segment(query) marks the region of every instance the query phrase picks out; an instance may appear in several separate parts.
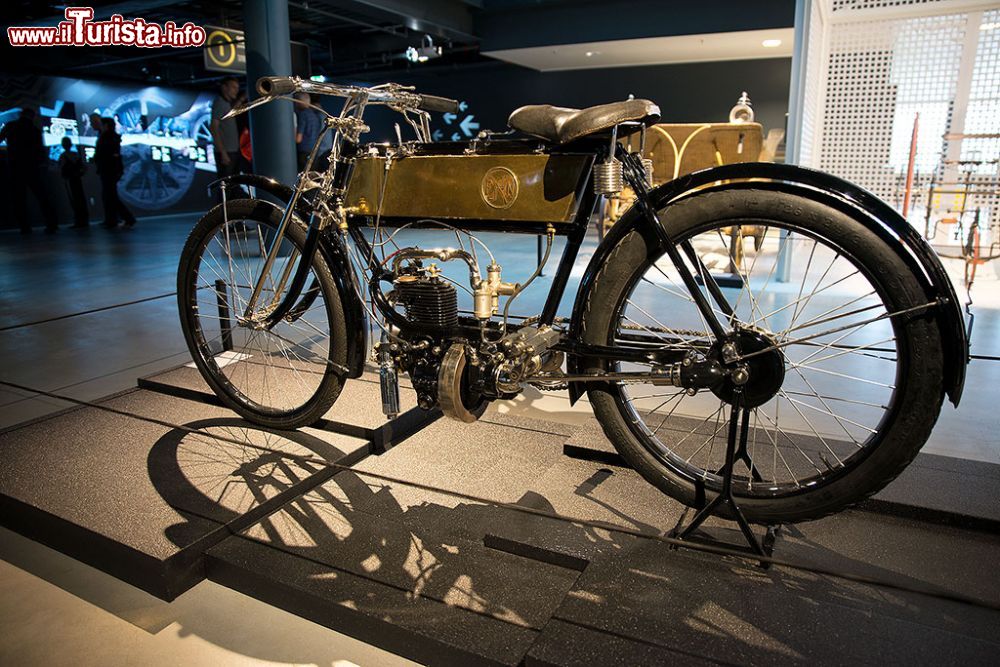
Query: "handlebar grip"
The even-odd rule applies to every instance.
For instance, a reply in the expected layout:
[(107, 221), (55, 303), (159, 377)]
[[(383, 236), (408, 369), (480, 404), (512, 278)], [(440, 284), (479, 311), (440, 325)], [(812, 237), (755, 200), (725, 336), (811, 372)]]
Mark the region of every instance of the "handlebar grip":
[(292, 93), (296, 91), (297, 87), (296, 81), (291, 77), (275, 76), (269, 77), (262, 77), (257, 80), (256, 88), (259, 95), (269, 96), (284, 95)]
[(458, 101), (452, 99), (430, 95), (421, 94), (418, 109), (429, 112), (456, 113), (460, 110)]

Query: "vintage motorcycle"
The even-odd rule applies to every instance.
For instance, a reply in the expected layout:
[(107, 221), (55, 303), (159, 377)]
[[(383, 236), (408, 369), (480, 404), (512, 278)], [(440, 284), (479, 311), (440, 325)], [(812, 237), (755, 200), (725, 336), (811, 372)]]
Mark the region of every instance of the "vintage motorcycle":
[[(811, 519), (837, 511), (882, 489), (912, 460), (931, 432), (945, 396), (957, 405), (964, 385), (969, 345), (958, 301), (943, 267), (920, 234), (886, 204), (854, 185), (822, 173), (781, 164), (747, 163), (707, 169), (652, 187), (651, 165), (642, 155), (644, 133), (660, 116), (656, 104), (636, 98), (579, 110), (538, 104), (513, 111), (506, 133), (484, 131), (469, 142), (431, 142), (429, 112), (456, 112), (457, 103), (390, 83), (369, 88), (268, 76), (257, 81), (260, 97), (232, 115), (300, 91), (346, 98), (340, 115), (326, 115), (325, 132), (335, 133), (328, 163), (317, 166), (319, 139), (293, 188), (254, 174), (232, 176), (222, 193), (239, 183), (256, 195), (225, 199), (198, 222), (184, 247), (178, 274), (179, 311), (186, 340), (200, 373), (221, 400), (244, 418), (266, 427), (290, 429), (314, 424), (331, 407), (347, 380), (361, 376), (369, 360), (378, 363), (385, 415), (399, 413), (399, 371), (409, 375), (419, 406), (467, 423), (476, 420), (490, 401), (514, 398), (527, 387), (568, 390), (571, 403), (586, 396), (611, 443), (644, 478), (684, 504), (697, 507), (721, 491), (728, 463), (732, 494), (749, 520), (772, 523)], [(534, 270), (520, 282), (507, 281), (487, 241), (499, 234), (537, 235), (545, 238), (544, 256), (535, 267), (533, 242), (525, 244)], [(585, 266), (577, 261), (600, 197), (614, 197), (628, 185), (636, 201), (603, 238)], [(362, 144), (365, 110), (381, 104), (401, 114), (417, 138), (388, 144)], [(534, 283), (549, 285), (537, 316), (512, 315), (510, 306)], [(571, 310), (559, 317), (560, 302), (570, 283), (579, 280)], [(758, 247), (743, 248), (743, 229), (766, 230)], [(563, 246), (555, 272), (541, 276), (556, 245)], [(638, 136), (639, 151), (631, 152), (618, 140)], [(423, 242), (431, 238), (454, 239), (453, 248)], [(417, 237), (420, 245), (402, 245), (403, 233)], [(371, 322), (381, 340), (369, 346)]]

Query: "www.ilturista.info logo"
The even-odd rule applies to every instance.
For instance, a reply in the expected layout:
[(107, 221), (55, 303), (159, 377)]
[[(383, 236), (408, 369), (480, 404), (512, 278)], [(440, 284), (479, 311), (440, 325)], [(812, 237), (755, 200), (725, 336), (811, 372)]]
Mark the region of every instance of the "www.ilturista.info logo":
[(87, 46), (117, 45), (150, 48), (173, 47), (177, 48), (202, 46), (207, 38), (205, 29), (190, 22), (178, 27), (174, 21), (168, 21), (161, 25), (138, 18), (125, 20), (121, 15), (115, 14), (105, 21), (93, 21), (94, 9), (90, 7), (67, 7), (64, 13), (66, 19), (53, 27), (7, 27), (9, 43), (13, 46)]

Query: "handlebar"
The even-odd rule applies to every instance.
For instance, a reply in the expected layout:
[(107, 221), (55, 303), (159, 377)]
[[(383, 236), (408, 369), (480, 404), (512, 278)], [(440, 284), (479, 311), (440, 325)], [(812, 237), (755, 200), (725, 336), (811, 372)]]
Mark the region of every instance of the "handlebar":
[(396, 86), (367, 88), (358, 86), (346, 86), (302, 80), (297, 77), (269, 76), (259, 78), (256, 85), (257, 92), (262, 96), (273, 97), (301, 92), (323, 95), (330, 95), (343, 97), (364, 96), (367, 102), (401, 107), (430, 112), (457, 113), (459, 109), (458, 102), (452, 99), (436, 96), (413, 93)]
[(293, 93), (298, 90), (295, 79), (288, 77), (271, 76), (269, 77), (262, 77), (257, 80), (256, 87), (257, 92), (263, 96), (270, 96), (285, 95)]
[(429, 112), (456, 113), (459, 111), (459, 102), (453, 99), (437, 96), (420, 94), (419, 97), (418, 109)]

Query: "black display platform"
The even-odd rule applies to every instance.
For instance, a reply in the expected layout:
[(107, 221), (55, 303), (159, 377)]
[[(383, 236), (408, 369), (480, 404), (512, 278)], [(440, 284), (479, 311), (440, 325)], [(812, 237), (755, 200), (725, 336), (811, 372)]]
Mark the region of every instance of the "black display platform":
[[(194, 369), (182, 367), (143, 381), (144, 387), (104, 399), (102, 404), (250, 442), (239, 446), (84, 407), (0, 432), (0, 523), (168, 600), (204, 577), (415, 660), (436, 664), (798, 663), (823, 657), (841, 662), (990, 661), (998, 654), (1000, 614), (992, 609), (777, 567), (766, 572), (745, 561), (669, 549), (666, 544), (617, 532), (615, 527), (665, 532), (675, 524), (682, 508), (610, 457), (597, 461), (563, 454), (567, 445), (590, 451), (610, 449), (593, 423), (577, 426), (513, 417), (492, 409), (475, 425), (440, 420), (400, 443), (380, 430), (378, 387), (372, 376), (351, 382), (326, 419), (350, 436), (310, 428), (294, 434), (267, 433), (202, 400), (206, 389)], [(995, 606), (1000, 600), (1000, 581), (993, 575), (1000, 539), (993, 529), (998, 507), (981, 496), (994, 470), (921, 456), (915, 473), (908, 472), (879, 496), (880, 503), (933, 521), (855, 511), (786, 529), (776, 554), (785, 559), (979, 599)], [(305, 462), (303, 454), (426, 485), (603, 522), (605, 529), (568, 523)], [(921, 479), (942, 483), (942, 475), (975, 475), (967, 498), (938, 489), (920, 493)], [(736, 535), (730, 525), (710, 519), (709, 530), (723, 538)], [(976, 530), (939, 525), (942, 517), (959, 524), (964, 516)], [(252, 448), (256, 444), (288, 455)]]
[[(284, 484), (258, 484), (251, 471), (240, 468), (249, 461), (257, 461), (263, 453), (250, 446), (241, 447), (87, 407), (77, 408), (0, 433), (0, 520), (5, 526), (107, 572), (168, 601), (203, 578), (203, 554), (207, 548), (280, 507), (290, 499), (330, 478), (333, 470), (296, 460), (293, 455), (315, 455), (348, 463), (367, 453), (368, 444), (363, 440), (306, 429), (292, 438), (249, 428), (227, 410), (137, 389), (103, 399), (100, 405), (168, 421), (289, 452), (289, 456), (265, 455)], [(211, 480), (213, 486), (200, 488), (198, 480)]]

